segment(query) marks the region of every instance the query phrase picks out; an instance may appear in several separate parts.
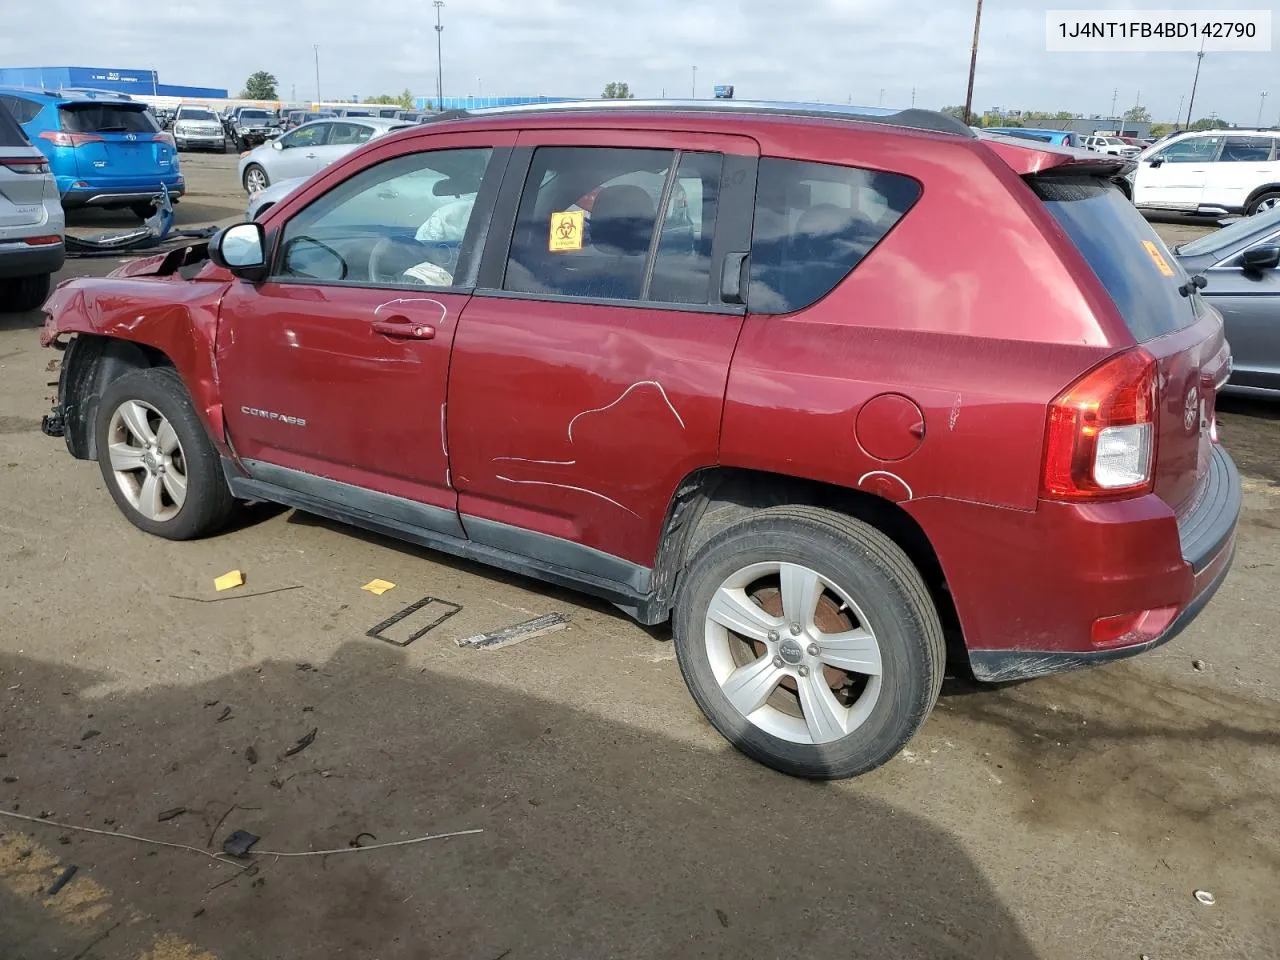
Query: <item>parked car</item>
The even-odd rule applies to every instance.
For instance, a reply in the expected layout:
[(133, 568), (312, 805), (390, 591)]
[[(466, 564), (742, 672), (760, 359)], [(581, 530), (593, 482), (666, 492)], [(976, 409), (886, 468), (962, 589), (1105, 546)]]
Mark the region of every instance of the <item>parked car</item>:
[(226, 133), (221, 119), (209, 107), (188, 105), (183, 104), (176, 109), (172, 130), (178, 151), (201, 149), (216, 151), (222, 153), (226, 153)]
[(1140, 208), (1219, 217), (1235, 213), (1253, 214), (1280, 206), (1280, 157), (1276, 154), (1280, 134), (1275, 131), (1216, 130), (1184, 133), (1149, 148), (1138, 157), (1138, 165), (1132, 176), (1134, 202)]
[(1124, 157), (1135, 157), (1141, 152), (1141, 148), (1135, 145), (1127, 143), (1121, 138), (1113, 136), (1092, 135), (1081, 137), (1081, 143), (1085, 148), (1106, 154)]
[(64, 215), (59, 199), (57, 187), (44, 154), (34, 147), (5, 105), (0, 102), (0, 312), (20, 312), (34, 309), (43, 303), (49, 292), (51, 275), (61, 268), (65, 258), (64, 235)]
[[(676, 658), (698, 705), (727, 739), (750, 756), (791, 774), (834, 779), (869, 771), (898, 752), (929, 715), (949, 665), (988, 681), (1021, 679), (1135, 655), (1170, 639), (1194, 619), (1225, 578), (1234, 553), (1241, 480), (1216, 438), (1213, 400), (1230, 362), (1221, 323), (1155, 233), (1110, 182), (1126, 161), (1027, 141), (978, 137), (952, 117), (914, 110), (882, 115), (814, 105), (621, 101), (478, 112), (389, 135), (327, 167), (261, 216), (216, 234), (204, 265), (159, 256), (57, 288), (42, 342), (66, 347), (57, 402), (45, 424), (79, 458), (96, 459), (110, 494), (134, 526), (170, 540), (214, 534), (241, 500), (274, 501), (605, 597), (646, 625), (672, 619)], [(669, 243), (664, 225), (673, 216), (690, 218)]]
[(143, 103), (117, 97), (98, 98), (93, 94), (65, 95), (12, 87), (0, 89), (0, 101), (22, 126), (28, 138), (46, 156), (65, 210), (86, 207), (111, 209), (128, 208), (143, 220), (153, 214), (152, 198), (165, 189), (175, 202), (186, 190), (172, 136), (160, 130)]
[(328, 111), (313, 111), (301, 110), (288, 110), (282, 118), (282, 130), (286, 132), (310, 121), (332, 117), (332, 113)]
[(410, 123), (420, 123), (428, 116), (420, 111), (398, 110), (393, 113), (393, 119), (404, 121)]
[(1232, 348), (1233, 369), (1224, 391), (1280, 399), (1280, 207), (1273, 207), (1254, 216), (1237, 220), (1219, 231), (1179, 246), (1175, 251), (1185, 273), (1205, 278), (1201, 295), (1223, 315), (1227, 339)]
[(1082, 148), (1081, 138), (1075, 133), (1070, 131), (1036, 128), (998, 127), (996, 128), (984, 128), (991, 132), (1063, 146)]
[(365, 117), (348, 119), (330, 118), (307, 123), (244, 154), (239, 162), (239, 178), (247, 193), (251, 196), (265, 189), (277, 180), (309, 176), (370, 140), (410, 125), (400, 121)]
[(280, 135), (280, 130), (276, 119), (271, 112), (263, 108), (242, 106), (234, 108), (228, 117), (225, 126), (227, 135), (232, 141), (238, 151), (248, 150)]

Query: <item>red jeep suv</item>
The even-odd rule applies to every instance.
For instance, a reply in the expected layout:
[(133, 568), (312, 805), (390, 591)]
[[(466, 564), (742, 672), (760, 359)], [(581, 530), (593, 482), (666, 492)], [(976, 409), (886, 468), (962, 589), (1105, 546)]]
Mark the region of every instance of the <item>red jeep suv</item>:
[(136, 527), (175, 540), (214, 533), (240, 500), (272, 501), (604, 597), (646, 625), (671, 619), (680, 667), (697, 703), (720, 732), (748, 755), (791, 774), (835, 779), (867, 771), (889, 760), (926, 720), (950, 660), (986, 682), (1019, 679), (1130, 656), (1170, 639), (1194, 618), (1228, 574), (1241, 495), (1236, 469), (1217, 441), (1213, 401), (1231, 366), (1220, 318), (1115, 185), (1128, 160), (987, 135), (938, 114), (761, 104), (624, 102), (461, 113), (375, 141), (316, 175), (257, 221), (229, 227), (209, 242), (61, 285), (49, 302), (45, 343), (65, 349), (57, 405), (45, 422), (77, 458), (98, 460), (111, 496)]

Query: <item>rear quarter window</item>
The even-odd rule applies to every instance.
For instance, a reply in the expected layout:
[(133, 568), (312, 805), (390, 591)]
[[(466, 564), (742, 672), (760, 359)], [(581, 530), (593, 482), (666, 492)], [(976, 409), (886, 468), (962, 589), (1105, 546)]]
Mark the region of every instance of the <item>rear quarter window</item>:
[(921, 194), (920, 184), (907, 176), (846, 166), (766, 157), (760, 160), (751, 252), (748, 308), (751, 312), (777, 314), (803, 309), (830, 293), (909, 211)]
[(102, 133), (115, 132), (126, 133), (157, 132), (159, 127), (145, 108), (106, 103), (69, 104), (59, 107), (60, 126), (63, 131), (74, 133)]
[(0, 147), (20, 147), (29, 146), (29, 141), (20, 125), (12, 116), (5, 103), (0, 102)]
[(1092, 178), (1068, 179), (1031, 179), (1032, 189), (1083, 256), (1115, 304), (1136, 340), (1143, 343), (1191, 325), (1197, 319), (1193, 301), (1178, 291), (1187, 278), (1173, 254), (1128, 200), (1112, 184)]
[(9, 113), (16, 122), (20, 124), (28, 123), (36, 118), (43, 108), (42, 104), (22, 97), (7, 95), (0, 95), (0, 104), (7, 108)]

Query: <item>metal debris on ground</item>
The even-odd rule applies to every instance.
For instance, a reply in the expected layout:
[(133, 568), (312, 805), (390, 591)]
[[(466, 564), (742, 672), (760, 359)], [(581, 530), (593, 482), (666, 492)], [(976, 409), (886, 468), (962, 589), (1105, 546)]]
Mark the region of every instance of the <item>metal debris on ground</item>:
[(159, 813), (157, 818), (159, 822), (163, 822), (171, 820), (187, 812), (187, 808), (183, 806), (168, 809)]
[(301, 589), (303, 585), (293, 585), (273, 589), (249, 593), (238, 593), (212, 598), (205, 598), (182, 595), (167, 595), (172, 599), (203, 603), (216, 603), (228, 601), (261, 597)]
[(1194, 895), (1198, 902), (1204, 905), (1214, 905), (1216, 902), (1216, 898), (1211, 892), (1204, 890), (1196, 890)]
[(1197, 671), (1201, 671), (1205, 670), (1206, 666), (1205, 660), (1197, 659), (1192, 662), (1193, 669)]
[(518, 643), (566, 628), (569, 624), (568, 617), (558, 612), (540, 616), (524, 622), (484, 634), (457, 640), (457, 646), (472, 649), (496, 649)]
[(73, 864), (67, 866), (54, 881), (49, 888), (47, 892), (47, 896), (53, 896), (59, 893), (74, 876), (78, 870), (78, 866)]
[(361, 832), (347, 842), (349, 847), (358, 848), (363, 846), (362, 840), (366, 837), (373, 841), (377, 841), (377, 837), (371, 833), (367, 832)]
[(260, 837), (243, 830), (236, 830), (225, 839), (222, 848), (223, 852), (233, 857), (244, 858), (248, 856), (251, 848), (257, 843)]
[(375, 595), (380, 596), (397, 586), (393, 583), (382, 579), (375, 578), (375, 579), (362, 586), (362, 590), (369, 592)]
[(285, 751), (284, 756), (287, 757), (293, 756), (303, 751), (315, 741), (318, 732), (318, 728), (314, 727), (294, 743), (294, 744)]
[(218, 717), (215, 722), (220, 723), (230, 718), (232, 714), (232, 709), (230, 706), (226, 706)]
[[(366, 636), (386, 642), (399, 647), (406, 647), (462, 610), (461, 605), (437, 598), (426, 596), (399, 611), (366, 632)], [(441, 612), (425, 626), (416, 631), (400, 642), (383, 634), (384, 631), (430, 605), (440, 605)]]

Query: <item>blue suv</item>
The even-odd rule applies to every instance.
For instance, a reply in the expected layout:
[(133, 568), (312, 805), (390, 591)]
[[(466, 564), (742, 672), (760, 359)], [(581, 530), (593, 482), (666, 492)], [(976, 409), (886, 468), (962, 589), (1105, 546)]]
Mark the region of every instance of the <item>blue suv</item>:
[(32, 143), (47, 156), (65, 210), (87, 207), (128, 208), (144, 220), (154, 212), (151, 200), (164, 186), (174, 200), (186, 191), (173, 138), (162, 130), (144, 104), (121, 95), (76, 91), (52, 92), (0, 86), (0, 101), (23, 127)]

